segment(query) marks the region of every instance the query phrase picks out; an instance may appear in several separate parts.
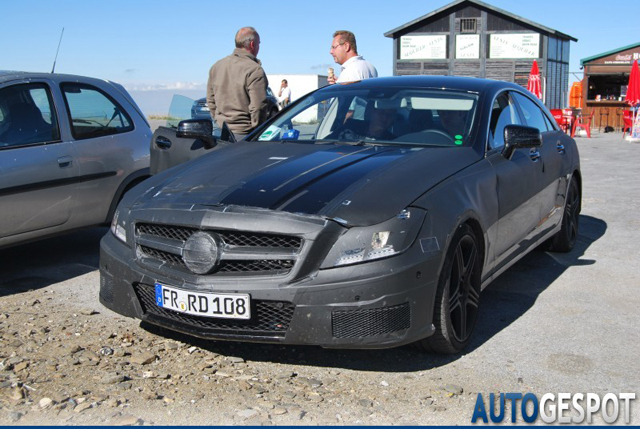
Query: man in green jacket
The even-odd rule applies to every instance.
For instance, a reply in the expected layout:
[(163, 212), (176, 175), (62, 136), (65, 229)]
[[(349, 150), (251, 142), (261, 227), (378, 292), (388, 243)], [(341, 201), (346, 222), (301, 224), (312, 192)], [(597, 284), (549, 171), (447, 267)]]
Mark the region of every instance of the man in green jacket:
[(243, 27), (236, 33), (235, 40), (236, 47), (232, 54), (216, 62), (210, 69), (207, 87), (207, 103), (212, 116), (220, 128), (225, 121), (229, 128), (234, 134), (237, 140), (241, 140), (268, 117), (268, 106), (266, 98), (268, 83), (267, 77), (257, 57), (260, 45), (260, 37), (254, 27)]

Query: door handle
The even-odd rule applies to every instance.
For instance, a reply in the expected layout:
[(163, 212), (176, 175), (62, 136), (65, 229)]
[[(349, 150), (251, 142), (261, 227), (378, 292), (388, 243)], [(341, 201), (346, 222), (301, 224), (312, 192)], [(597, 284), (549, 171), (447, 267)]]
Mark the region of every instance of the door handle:
[(557, 141), (556, 146), (559, 153), (564, 154), (565, 152), (565, 148), (561, 141)]
[(162, 136), (158, 136), (155, 141), (156, 145), (161, 149), (168, 149), (170, 148), (172, 144), (171, 140), (167, 139), (167, 138)]
[(63, 157), (59, 157), (57, 160), (58, 163), (60, 168), (67, 168), (71, 166), (73, 160), (71, 156), (61, 156)]
[(540, 158), (541, 157), (540, 152), (536, 149), (531, 149), (530, 153), (529, 154), (530, 157), (533, 162), (537, 162)]

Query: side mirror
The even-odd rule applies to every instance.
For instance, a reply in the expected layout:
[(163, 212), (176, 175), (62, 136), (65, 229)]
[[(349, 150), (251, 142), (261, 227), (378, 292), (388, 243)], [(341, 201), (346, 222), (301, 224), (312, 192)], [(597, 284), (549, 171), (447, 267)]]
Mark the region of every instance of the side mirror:
[(187, 138), (198, 139), (202, 141), (206, 149), (210, 149), (216, 146), (217, 142), (215, 137), (213, 135), (213, 123), (209, 120), (188, 119), (190, 120), (184, 120), (179, 122), (176, 134), (177, 137), (182, 138)]
[(504, 130), (504, 141), (505, 143), (504, 156), (510, 160), (515, 150), (519, 148), (527, 148), (540, 147), (542, 144), (542, 140), (540, 132), (537, 128), (520, 125), (507, 125)]

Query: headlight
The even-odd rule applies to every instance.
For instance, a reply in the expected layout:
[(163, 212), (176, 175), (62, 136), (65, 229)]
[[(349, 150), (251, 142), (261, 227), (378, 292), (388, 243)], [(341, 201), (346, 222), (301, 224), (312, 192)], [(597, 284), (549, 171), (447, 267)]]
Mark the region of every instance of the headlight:
[(416, 239), (426, 215), (426, 211), (414, 208), (404, 210), (396, 216), (382, 223), (367, 227), (353, 227), (340, 237), (334, 245), (320, 268), (328, 268), (370, 261), (396, 255), (406, 250)]
[(122, 219), (119, 223), (118, 220), (120, 214), (120, 210), (116, 208), (111, 224), (111, 228), (110, 226), (111, 231), (114, 235), (116, 237), (123, 242), (126, 243), (127, 239), (126, 228), (126, 220)]

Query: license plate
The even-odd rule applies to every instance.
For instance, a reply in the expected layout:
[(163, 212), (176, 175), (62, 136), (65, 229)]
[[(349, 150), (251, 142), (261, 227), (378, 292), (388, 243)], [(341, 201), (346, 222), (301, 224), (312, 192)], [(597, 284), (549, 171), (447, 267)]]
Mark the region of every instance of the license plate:
[(247, 294), (230, 294), (202, 293), (184, 290), (156, 283), (155, 286), (155, 292), (156, 304), (160, 307), (173, 310), (179, 312), (197, 316), (217, 318), (240, 319), (250, 319), (250, 296)]

